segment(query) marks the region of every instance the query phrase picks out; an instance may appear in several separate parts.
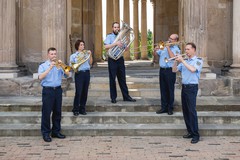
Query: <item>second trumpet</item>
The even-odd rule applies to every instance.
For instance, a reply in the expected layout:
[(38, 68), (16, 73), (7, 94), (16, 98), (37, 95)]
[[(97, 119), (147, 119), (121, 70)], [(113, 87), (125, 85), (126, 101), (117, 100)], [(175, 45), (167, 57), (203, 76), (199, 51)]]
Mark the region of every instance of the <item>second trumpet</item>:
[(169, 58), (165, 57), (164, 60), (167, 64), (169, 61), (175, 60), (178, 56), (182, 55), (180, 56), (186, 56), (186, 54), (179, 54), (181, 55), (177, 55), (171, 58)]

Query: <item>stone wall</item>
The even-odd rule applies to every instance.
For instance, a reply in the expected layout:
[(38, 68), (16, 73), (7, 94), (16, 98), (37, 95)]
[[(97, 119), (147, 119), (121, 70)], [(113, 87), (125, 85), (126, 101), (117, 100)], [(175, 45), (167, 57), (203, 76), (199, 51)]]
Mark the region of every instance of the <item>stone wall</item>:
[[(42, 88), (40, 84), (40, 80), (31, 78), (32, 77), (21, 77), (13, 79), (0, 79), (0, 96), (41, 96)], [(66, 78), (68, 79), (64, 79), (63, 78), (62, 83), (63, 94), (64, 96), (69, 87), (71, 82), (72, 82), (72, 78)]]

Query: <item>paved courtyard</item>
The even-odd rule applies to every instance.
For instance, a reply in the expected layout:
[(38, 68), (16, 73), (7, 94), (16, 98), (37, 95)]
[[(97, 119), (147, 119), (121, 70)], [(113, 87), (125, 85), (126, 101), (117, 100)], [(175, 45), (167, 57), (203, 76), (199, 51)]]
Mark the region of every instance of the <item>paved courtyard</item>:
[(152, 137), (143, 137), (117, 136), (111, 137), (107, 136), (101, 137), (82, 137), (67, 137), (65, 140), (55, 139), (50, 143), (44, 142), (41, 137), (0, 137), (0, 160), (40, 160), (44, 159), (51, 160), (68, 160), (66, 159), (75, 160), (158, 160), (212, 160), (240, 160), (240, 137), (201, 137), (201, 141), (196, 144), (191, 144), (189, 139), (184, 139), (180, 137), (158, 137), (160, 136)]

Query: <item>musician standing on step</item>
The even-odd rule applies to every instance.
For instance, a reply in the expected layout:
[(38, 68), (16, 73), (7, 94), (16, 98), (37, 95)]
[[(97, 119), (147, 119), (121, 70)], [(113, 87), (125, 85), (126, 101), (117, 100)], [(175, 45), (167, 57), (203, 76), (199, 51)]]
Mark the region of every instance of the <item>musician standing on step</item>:
[[(90, 53), (90, 58), (87, 60), (82, 64), (80, 66), (75, 74), (74, 79), (75, 77), (75, 95), (74, 100), (73, 107), (72, 111), (74, 116), (78, 116), (79, 114), (86, 115), (86, 105), (88, 93), (88, 91), (90, 80), (90, 70), (92, 63), (92, 55), (90, 50), (87, 51), (85, 50), (89, 55)], [(85, 42), (82, 40), (77, 40), (75, 44), (75, 46), (76, 52), (70, 56), (70, 65), (73, 63), (79, 63), (79, 54), (84, 51), (85, 45)]]
[[(61, 123), (60, 125), (61, 119), (62, 97), (62, 90), (61, 86), (62, 80), (62, 76), (65, 75), (65, 77), (69, 75), (69, 72), (65, 71), (63, 71), (63, 69), (55, 67), (57, 62), (56, 63), (57, 52), (55, 48), (52, 47), (48, 49), (47, 54), (48, 60), (43, 63), (39, 66), (38, 71), (39, 76), (38, 77), (41, 81), (41, 86), (43, 87), (42, 92), (42, 110), (41, 127), (41, 131), (43, 138), (44, 142), (51, 142), (52, 140), (50, 136), (50, 132), (53, 138), (58, 138), (62, 139), (66, 136), (60, 133), (61, 127)], [(50, 125), (50, 121), (51, 113), (52, 111), (52, 124), (53, 122), (52, 129), (51, 129)], [(59, 62), (61, 63), (61, 61), (57, 61)]]
[[(176, 73), (171, 71), (174, 63), (173, 61), (166, 62), (165, 59), (168, 59), (173, 57), (177, 54), (175, 53), (180, 53), (180, 49), (179, 49), (178, 45), (166, 45), (163, 50), (159, 50), (161, 49), (157, 46), (154, 50), (154, 54), (159, 56), (159, 63), (160, 67), (159, 74), (159, 79), (161, 98), (161, 109), (156, 112), (158, 114), (164, 113), (168, 113), (168, 115), (172, 115), (173, 113), (174, 93), (176, 77)], [(169, 43), (179, 42), (178, 41), (178, 35), (176, 34), (172, 34), (169, 38), (168, 44)]]
[[(111, 102), (113, 103), (117, 103), (116, 98), (117, 98), (116, 79), (115, 81), (117, 75), (119, 85), (122, 93), (123, 99), (125, 101), (137, 102), (136, 101), (136, 100), (131, 98), (129, 95), (128, 88), (126, 84), (126, 76), (125, 69), (124, 60), (123, 56), (116, 60), (115, 60), (109, 57), (108, 58), (108, 68), (109, 74), (110, 90), (110, 94)], [(104, 42), (104, 46), (107, 50), (115, 46), (117, 46), (122, 47), (123, 45), (121, 41), (116, 41), (118, 42), (113, 43), (117, 36), (120, 30), (120, 26), (118, 22), (114, 22), (112, 25), (112, 33), (108, 34)]]
[(186, 55), (188, 56), (188, 60), (184, 60), (181, 55), (176, 58), (176, 60), (181, 63), (177, 66), (177, 70), (181, 72), (182, 78), (182, 91), (181, 95), (182, 105), (182, 109), (185, 123), (187, 128), (188, 134), (184, 135), (183, 138), (192, 138), (191, 143), (197, 143), (199, 140), (200, 136), (198, 130), (198, 121), (196, 107), (196, 100), (198, 89), (198, 85), (203, 63), (202, 59), (197, 57), (196, 54), (196, 45), (193, 43), (187, 43), (185, 49)]

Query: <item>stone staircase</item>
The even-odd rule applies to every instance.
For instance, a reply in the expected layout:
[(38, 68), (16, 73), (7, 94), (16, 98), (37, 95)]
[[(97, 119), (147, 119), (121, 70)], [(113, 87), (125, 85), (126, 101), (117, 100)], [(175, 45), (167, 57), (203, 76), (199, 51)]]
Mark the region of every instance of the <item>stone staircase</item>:
[[(140, 63), (134, 65), (130, 63), (126, 64), (127, 79), (130, 95), (137, 99), (137, 103), (127, 102), (123, 102), (119, 86), (118, 89), (118, 101), (115, 105), (110, 102), (109, 94), (108, 73), (105, 62), (91, 70), (91, 82), (87, 105), (87, 115), (83, 116), (74, 117), (71, 112), (74, 93), (74, 83), (71, 83), (63, 98), (62, 119), (62, 132), (68, 136), (180, 136), (184, 134), (186, 130), (181, 110), (180, 89), (179, 77), (176, 84), (175, 99), (175, 107), (174, 114), (171, 116), (164, 114), (159, 115), (154, 112), (160, 108), (160, 97), (158, 79), (158, 67), (150, 67), (150, 62), (144, 64)], [(200, 134), (203, 136), (240, 136), (240, 102), (239, 97), (229, 96), (221, 97), (203, 96), (199, 93), (197, 104)], [(40, 136), (41, 110), (41, 97), (25, 97), (19, 96), (17, 97), (0, 97), (0, 136)]]

